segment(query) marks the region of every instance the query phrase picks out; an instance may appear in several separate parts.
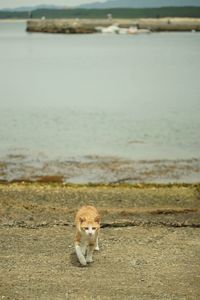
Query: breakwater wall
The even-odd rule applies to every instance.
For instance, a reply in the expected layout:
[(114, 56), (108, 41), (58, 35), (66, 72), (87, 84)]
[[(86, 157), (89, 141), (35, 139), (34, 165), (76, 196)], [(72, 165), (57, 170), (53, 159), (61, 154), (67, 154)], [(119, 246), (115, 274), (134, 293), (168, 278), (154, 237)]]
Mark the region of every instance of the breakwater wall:
[(59, 33), (73, 34), (74, 33), (93, 33), (98, 32), (98, 27), (102, 26), (103, 27), (112, 26), (110, 25), (116, 24), (120, 27), (124, 28), (128, 28), (132, 26), (136, 27), (139, 29), (145, 29), (149, 30), (153, 32), (166, 31), (200, 31), (200, 19), (184, 18), (164, 18), (160, 19), (106, 19), (50, 19), (52, 20), (40, 19), (28, 20), (26, 30), (29, 32)]
[(166, 31), (200, 31), (200, 19), (184, 18), (163, 18), (161, 19), (142, 19), (138, 20), (138, 28), (141, 29), (147, 29), (153, 32)]
[(131, 26), (136, 25), (136, 21), (128, 19), (115, 19), (111, 20), (105, 19), (57, 19), (46, 20), (38, 19), (36, 20), (28, 20), (27, 23), (27, 31), (30, 32), (35, 32), (58, 33), (93, 33), (98, 32), (98, 27), (107, 27), (112, 25), (113, 24), (119, 24), (117, 25), (123, 28), (127, 28)]

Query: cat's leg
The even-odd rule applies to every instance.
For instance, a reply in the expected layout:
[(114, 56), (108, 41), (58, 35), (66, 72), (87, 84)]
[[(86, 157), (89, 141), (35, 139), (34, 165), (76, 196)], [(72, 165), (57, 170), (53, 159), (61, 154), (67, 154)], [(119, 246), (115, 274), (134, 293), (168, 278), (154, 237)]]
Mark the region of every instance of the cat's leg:
[(85, 258), (82, 252), (81, 246), (80, 246), (79, 242), (76, 241), (75, 244), (75, 249), (77, 257), (82, 266), (86, 266), (87, 263)]
[(83, 244), (82, 242), (81, 246), (81, 250), (83, 255), (85, 256), (86, 255), (87, 245), (86, 243)]
[(95, 246), (95, 244), (91, 244), (93, 245), (88, 245), (86, 258), (86, 262), (90, 263), (93, 262), (93, 258), (91, 257), (93, 257), (93, 253)]
[(98, 236), (96, 239), (95, 245), (95, 249), (93, 250), (99, 251)]

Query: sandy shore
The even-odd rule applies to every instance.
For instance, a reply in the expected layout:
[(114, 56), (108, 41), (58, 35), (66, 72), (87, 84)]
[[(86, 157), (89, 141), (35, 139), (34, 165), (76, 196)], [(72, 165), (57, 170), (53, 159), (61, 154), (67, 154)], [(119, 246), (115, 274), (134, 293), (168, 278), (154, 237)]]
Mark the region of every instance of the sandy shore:
[[(0, 292), (1, 299), (138, 299), (198, 299), (200, 295), (199, 278), (200, 256), (200, 207), (199, 203), (200, 195), (200, 185), (139, 185), (133, 186), (127, 185), (99, 186), (65, 186), (57, 184), (8, 184), (0, 186), (0, 275), (1, 279)], [(94, 255), (95, 262), (86, 268), (80, 267), (74, 254), (73, 245), (74, 230), (73, 223), (74, 215), (78, 207), (87, 203), (92, 204), (98, 207), (102, 215), (102, 225), (100, 243), (100, 251)]]

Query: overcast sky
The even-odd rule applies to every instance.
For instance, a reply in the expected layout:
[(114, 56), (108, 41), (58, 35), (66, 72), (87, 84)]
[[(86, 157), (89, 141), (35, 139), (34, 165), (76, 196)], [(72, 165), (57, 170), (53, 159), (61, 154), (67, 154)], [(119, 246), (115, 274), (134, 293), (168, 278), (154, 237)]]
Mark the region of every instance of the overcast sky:
[[(65, 6), (74, 6), (86, 3), (89, 3), (96, 2), (96, 0), (4, 0), (0, 0), (0, 9), (3, 8), (7, 8), (23, 6), (36, 5), (45, 4), (49, 4)], [(97, 0), (99, 2), (105, 2), (105, 0)]]

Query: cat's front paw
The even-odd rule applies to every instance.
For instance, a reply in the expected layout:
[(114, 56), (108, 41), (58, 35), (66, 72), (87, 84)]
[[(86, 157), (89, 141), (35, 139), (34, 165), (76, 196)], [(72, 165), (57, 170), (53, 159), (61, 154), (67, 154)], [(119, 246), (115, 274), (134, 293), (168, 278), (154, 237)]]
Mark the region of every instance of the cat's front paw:
[(97, 251), (99, 251), (99, 246), (96, 246), (94, 250)]
[(88, 263), (92, 263), (93, 261), (92, 257), (88, 256), (90, 257), (86, 257), (86, 262)]
[(88, 265), (87, 264), (87, 263), (84, 257), (81, 257), (79, 260), (81, 265), (84, 266)]

